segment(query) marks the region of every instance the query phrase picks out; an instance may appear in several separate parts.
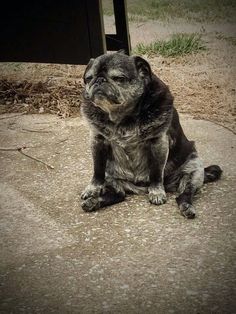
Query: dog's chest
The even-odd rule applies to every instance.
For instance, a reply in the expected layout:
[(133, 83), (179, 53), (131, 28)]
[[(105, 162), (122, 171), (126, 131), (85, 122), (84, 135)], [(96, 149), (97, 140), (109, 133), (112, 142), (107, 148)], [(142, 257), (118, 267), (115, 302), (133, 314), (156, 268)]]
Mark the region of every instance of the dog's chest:
[(146, 181), (147, 179), (148, 160), (147, 155), (146, 146), (145, 142), (141, 141), (140, 140), (137, 130), (133, 129), (129, 131), (122, 130), (114, 131), (112, 136), (109, 140), (112, 150), (112, 158), (108, 163), (107, 172), (118, 178), (132, 181), (136, 182), (141, 181)]

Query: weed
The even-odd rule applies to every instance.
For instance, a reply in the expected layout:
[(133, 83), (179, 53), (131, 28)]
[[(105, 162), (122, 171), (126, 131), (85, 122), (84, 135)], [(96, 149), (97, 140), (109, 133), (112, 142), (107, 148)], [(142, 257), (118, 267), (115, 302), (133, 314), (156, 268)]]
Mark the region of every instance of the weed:
[(165, 57), (172, 57), (181, 56), (187, 54), (194, 53), (198, 52), (202, 50), (207, 50), (199, 34), (187, 34), (182, 33), (178, 34), (174, 34), (169, 40), (158, 40), (149, 44), (145, 44), (141, 43), (136, 46), (133, 53), (141, 55), (145, 54), (149, 56), (155, 54), (159, 54)]

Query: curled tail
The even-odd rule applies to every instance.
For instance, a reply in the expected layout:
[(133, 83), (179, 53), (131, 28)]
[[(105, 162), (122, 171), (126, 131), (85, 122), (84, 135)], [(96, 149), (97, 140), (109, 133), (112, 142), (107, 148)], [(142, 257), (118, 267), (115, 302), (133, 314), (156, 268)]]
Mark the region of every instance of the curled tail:
[(205, 168), (204, 169), (204, 183), (212, 182), (217, 180), (220, 179), (222, 172), (223, 172), (221, 168), (217, 165), (213, 165), (209, 166)]

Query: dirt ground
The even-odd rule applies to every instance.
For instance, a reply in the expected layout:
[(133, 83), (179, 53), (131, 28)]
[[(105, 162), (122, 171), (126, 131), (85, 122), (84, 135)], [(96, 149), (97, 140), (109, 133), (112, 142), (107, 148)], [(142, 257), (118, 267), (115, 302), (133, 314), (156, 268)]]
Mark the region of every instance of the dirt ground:
[[(187, 23), (182, 19), (169, 22), (150, 21), (140, 22), (130, 22), (130, 31), (131, 41), (133, 49), (139, 41), (147, 43), (154, 40), (167, 38), (172, 34), (178, 32), (201, 33), (207, 48), (205, 52), (176, 58), (166, 58), (159, 56), (148, 57), (144, 56), (150, 62), (155, 73), (168, 84), (175, 97), (175, 104), (180, 112), (190, 114), (196, 118), (213, 121), (235, 132), (236, 128), (235, 119), (235, 97), (236, 91), (235, 87), (236, 75), (236, 47), (235, 43), (236, 31), (236, 24), (224, 23)], [(34, 113), (56, 113), (64, 117), (78, 115), (81, 98), (82, 82), (82, 77), (85, 66), (17, 63), (0, 63), (0, 69), (1, 75), (2, 83), (0, 87), (0, 113), (24, 111)], [(114, 24), (113, 17), (105, 17), (105, 27), (106, 33), (114, 33)], [(44, 83), (44, 89), (33, 88), (28, 82), (36, 83), (40, 81)], [(22, 97), (15, 97), (18, 87), (22, 95), (22, 87), (24, 92)], [(12, 91), (12, 81), (13, 83), (13, 94)], [(23, 82), (23, 87), (19, 85)]]

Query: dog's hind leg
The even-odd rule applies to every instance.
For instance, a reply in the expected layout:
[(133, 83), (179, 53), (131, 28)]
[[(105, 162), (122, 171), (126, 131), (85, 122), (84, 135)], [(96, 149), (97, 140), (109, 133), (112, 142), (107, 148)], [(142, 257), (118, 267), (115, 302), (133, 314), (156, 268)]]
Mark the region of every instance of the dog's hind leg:
[(202, 187), (204, 179), (204, 169), (202, 166), (201, 161), (197, 158), (196, 158), (189, 160), (189, 161), (183, 169), (183, 175), (181, 179), (180, 178), (179, 189), (180, 194), (179, 195), (176, 199), (181, 215), (182, 215), (187, 218), (191, 219), (195, 217), (196, 213), (194, 206), (192, 205), (194, 196), (201, 187)]
[(107, 187), (104, 193), (101, 195), (94, 197), (90, 197), (82, 201), (81, 205), (83, 210), (87, 212), (91, 212), (104, 207), (115, 204), (121, 202), (125, 199), (125, 193), (124, 193), (121, 191), (117, 191), (111, 187)]
[(194, 193), (195, 195), (196, 191), (193, 185), (192, 185), (190, 181), (186, 186), (185, 190), (176, 198), (176, 201), (180, 210), (181, 215), (182, 215), (185, 217), (190, 219), (194, 218), (196, 214), (195, 209), (192, 204)]

